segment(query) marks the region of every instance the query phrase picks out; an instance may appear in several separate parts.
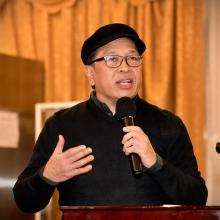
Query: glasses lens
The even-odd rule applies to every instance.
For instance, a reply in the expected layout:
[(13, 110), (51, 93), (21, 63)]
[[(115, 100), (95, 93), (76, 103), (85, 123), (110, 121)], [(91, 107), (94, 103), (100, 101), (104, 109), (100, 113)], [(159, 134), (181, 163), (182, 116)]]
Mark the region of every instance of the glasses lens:
[(132, 55), (133, 56), (128, 56), (126, 57), (128, 65), (134, 67), (139, 66), (142, 62), (142, 57), (137, 55), (136, 56)]
[(123, 57), (117, 56), (106, 56), (105, 59), (107, 66), (112, 67), (117, 67), (121, 64), (122, 58)]

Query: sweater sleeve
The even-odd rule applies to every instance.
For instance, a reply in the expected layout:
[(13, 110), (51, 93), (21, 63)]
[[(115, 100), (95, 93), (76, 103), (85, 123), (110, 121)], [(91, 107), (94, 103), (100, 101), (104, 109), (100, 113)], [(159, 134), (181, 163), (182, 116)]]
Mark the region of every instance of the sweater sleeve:
[(13, 188), (14, 197), (17, 204), (20, 209), (25, 212), (33, 213), (41, 210), (46, 207), (50, 200), (56, 187), (51, 185), (41, 178), (40, 173), (41, 168), (45, 165), (53, 151), (55, 146), (58, 139), (58, 133), (54, 117), (51, 117), (46, 123), (40, 134), (38, 139), (36, 143), (30, 160), (27, 166), (24, 170), (19, 176)]
[(46, 207), (46, 206), (49, 202), (51, 197), (52, 197), (55, 187), (50, 185), (40, 178), (40, 177), (37, 171), (36, 173), (26, 177), (20, 176), (19, 177), (13, 189), (14, 195), (15, 200), (18, 206), (22, 211), (30, 213), (34, 213), (37, 212)]
[(193, 152), (193, 147), (186, 129), (185, 126), (179, 118), (178, 124), (178, 128), (175, 129), (175, 137), (170, 137), (170, 142), (166, 148), (166, 153), (163, 158), (164, 164), (162, 168), (157, 172), (151, 173), (152, 176), (161, 186), (166, 195), (169, 197), (173, 204), (192, 205), (202, 205), (206, 203), (207, 197), (207, 189), (205, 183), (198, 170), (197, 162)]

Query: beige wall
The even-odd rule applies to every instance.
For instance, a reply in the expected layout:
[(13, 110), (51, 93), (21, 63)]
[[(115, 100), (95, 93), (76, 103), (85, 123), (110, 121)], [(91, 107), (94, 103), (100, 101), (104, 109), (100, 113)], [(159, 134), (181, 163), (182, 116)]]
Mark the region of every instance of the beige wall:
[(208, 205), (220, 205), (220, 154), (217, 154), (215, 147), (217, 142), (220, 142), (220, 13), (220, 0), (206, 0), (206, 64), (206, 129), (205, 133), (206, 143), (206, 164), (207, 184), (209, 192), (208, 201)]

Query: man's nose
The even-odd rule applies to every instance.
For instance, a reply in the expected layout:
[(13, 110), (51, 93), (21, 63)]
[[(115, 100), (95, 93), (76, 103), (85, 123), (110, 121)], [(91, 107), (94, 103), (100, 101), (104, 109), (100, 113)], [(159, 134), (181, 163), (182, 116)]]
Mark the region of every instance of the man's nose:
[(121, 70), (127, 71), (130, 67), (127, 62), (126, 57), (124, 57), (120, 66)]

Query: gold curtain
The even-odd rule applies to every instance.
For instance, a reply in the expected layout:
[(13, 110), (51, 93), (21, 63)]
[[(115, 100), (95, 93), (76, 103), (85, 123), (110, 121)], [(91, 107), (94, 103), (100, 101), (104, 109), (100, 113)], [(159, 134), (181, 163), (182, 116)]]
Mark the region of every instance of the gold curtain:
[(14, 0), (8, 1), (0, 0), (0, 52), (43, 61), (45, 65), (45, 101), (59, 101), (82, 100), (86, 99), (91, 91), (85, 76), (80, 56), (80, 51), (83, 41), (96, 29), (101, 25), (113, 22), (121, 22), (129, 24), (135, 28), (147, 45), (144, 61), (143, 85), (140, 94), (143, 98), (154, 104), (172, 111), (182, 118), (188, 129), (193, 142), (200, 169), (203, 175), (205, 174), (203, 133), (204, 127), (204, 23), (204, 0), (55, 0)]
[(86, 79), (80, 57), (80, 51), (83, 41), (97, 28), (101, 25), (113, 22), (120, 22), (127, 23), (136, 29), (147, 45), (144, 61), (143, 85), (140, 94), (144, 98), (152, 103), (168, 109), (179, 115), (186, 124), (193, 142), (200, 169), (205, 173), (203, 131), (204, 125), (204, 93), (203, 89), (204, 67), (204, 0), (110, 0), (19, 0), (7, 1), (1, 0), (0, 5), (0, 52), (43, 61), (45, 65), (45, 101), (58, 101), (83, 100), (87, 98), (90, 92), (90, 88)]

